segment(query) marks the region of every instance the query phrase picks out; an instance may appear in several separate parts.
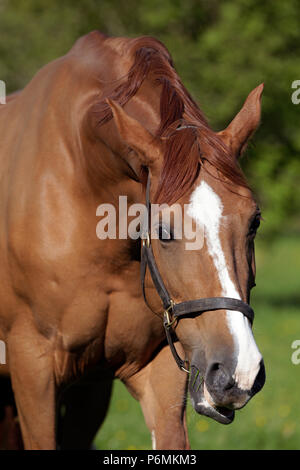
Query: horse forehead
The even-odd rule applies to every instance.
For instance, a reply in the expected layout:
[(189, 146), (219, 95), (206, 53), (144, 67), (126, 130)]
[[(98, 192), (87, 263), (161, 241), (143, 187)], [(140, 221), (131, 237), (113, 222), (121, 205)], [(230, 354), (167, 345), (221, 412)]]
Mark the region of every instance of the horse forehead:
[(191, 194), (188, 209), (188, 213), (196, 222), (200, 224), (214, 226), (218, 225), (220, 219), (222, 215), (224, 207), (223, 202), (221, 197), (207, 182), (203, 180), (194, 190)]
[(202, 179), (192, 191), (189, 198), (188, 213), (196, 222), (207, 226), (216, 227), (216, 224), (219, 224), (223, 216), (231, 220), (236, 220), (240, 222), (248, 219), (258, 206), (252, 194), (250, 189), (246, 188), (238, 187), (236, 192), (232, 192), (224, 187), (216, 185), (215, 181), (209, 181)]

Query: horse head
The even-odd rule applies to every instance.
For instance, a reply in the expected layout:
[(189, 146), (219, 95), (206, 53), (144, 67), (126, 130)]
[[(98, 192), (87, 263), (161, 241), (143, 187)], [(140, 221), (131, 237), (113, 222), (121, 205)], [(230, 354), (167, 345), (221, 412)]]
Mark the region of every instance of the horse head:
[[(165, 287), (175, 305), (194, 299), (229, 298), (248, 303), (255, 278), (254, 238), (260, 222), (260, 210), (238, 164), (238, 160), (259, 123), (260, 117), (260, 103), (263, 86), (261, 85), (250, 93), (241, 110), (225, 130), (215, 134), (197, 121), (187, 117), (174, 123), (159, 135), (154, 135), (113, 100), (109, 102), (119, 134), (130, 150), (128, 160), (137, 175), (146, 167), (151, 181), (150, 199), (158, 204), (166, 203), (159, 207), (160, 216), (152, 229), (151, 244), (157, 269)], [(189, 390), (194, 408), (197, 412), (211, 417), (224, 424), (232, 422), (235, 410), (243, 407), (263, 386), (265, 379), (264, 363), (254, 339), (250, 320), (240, 311), (221, 306), (198, 315), (187, 315), (179, 321), (173, 320), (173, 329), (186, 354), (185, 362), (189, 364)], [(183, 218), (176, 218), (180, 211), (195, 229), (199, 246), (188, 249), (190, 238), (182, 226)], [(153, 290), (148, 301), (157, 309), (160, 300)], [(149, 278), (146, 282), (146, 289), (154, 286)]]

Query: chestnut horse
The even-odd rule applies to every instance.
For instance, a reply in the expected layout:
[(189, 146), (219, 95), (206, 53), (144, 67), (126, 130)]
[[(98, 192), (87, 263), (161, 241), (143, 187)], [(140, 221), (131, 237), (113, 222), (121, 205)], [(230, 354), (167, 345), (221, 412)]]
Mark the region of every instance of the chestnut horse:
[[(147, 173), (151, 179), (150, 202), (188, 207), (188, 213), (197, 230), (204, 230), (204, 244), (197, 250), (185, 250), (186, 239), (172, 236), (173, 226), (158, 227), (170, 236), (151, 240), (158, 271), (175, 303), (194, 299), (231, 297), (241, 304), (248, 302), (255, 275), (254, 240), (261, 213), (238, 164), (238, 159), (259, 124), (262, 84), (251, 92), (241, 110), (223, 132), (214, 133), (178, 77), (167, 49), (151, 36), (134, 39), (108, 37), (96, 31), (78, 40), (68, 54), (42, 68), (25, 88), (0, 108), (0, 170), (1, 180), (0, 279), (0, 335), (7, 345), (8, 366), (25, 449), (51, 449), (89, 444), (107, 412), (113, 378), (120, 378), (140, 403), (153, 440), (153, 447), (159, 449), (189, 449), (185, 420), (185, 399), (188, 387), (195, 410), (222, 423), (231, 423), (236, 409), (243, 407), (265, 382), (263, 360), (254, 340), (249, 319), (240, 311), (222, 307), (185, 317), (173, 325), (177, 351), (184, 357), (189, 373), (179, 369), (166, 342), (162, 314), (154, 315), (151, 310), (162, 312), (161, 300), (148, 271), (145, 280), (145, 291), (150, 309), (144, 301), (140, 280), (141, 242), (128, 237), (100, 239), (96, 236), (96, 208), (104, 202), (118, 207), (120, 195), (126, 195), (129, 203), (145, 203)], [(64, 414), (56, 413), (63, 402)]]

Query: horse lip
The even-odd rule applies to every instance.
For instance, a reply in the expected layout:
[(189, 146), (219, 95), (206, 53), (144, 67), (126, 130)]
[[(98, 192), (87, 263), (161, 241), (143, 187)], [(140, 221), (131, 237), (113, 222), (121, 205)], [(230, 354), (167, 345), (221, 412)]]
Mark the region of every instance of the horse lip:
[(230, 424), (233, 422), (235, 415), (235, 411), (224, 407), (214, 407), (207, 403), (202, 402), (198, 402), (194, 407), (196, 412), (202, 415), (209, 417), (222, 424)]
[[(199, 414), (209, 417), (222, 424), (230, 424), (234, 419), (235, 415), (235, 411), (232, 409), (226, 408), (215, 404), (206, 387), (205, 381), (203, 379), (199, 382), (195, 383), (195, 376), (192, 382), (192, 389), (190, 389), (190, 392), (194, 409)], [(195, 385), (196, 391), (196, 395), (193, 385)], [(196, 377), (201, 376), (200, 372)], [(198, 372), (200, 370), (197, 368)]]
[(216, 407), (217, 412), (224, 417), (227, 418), (228, 421), (229, 422), (224, 424), (230, 424), (234, 419), (235, 415), (235, 411), (232, 409), (227, 408), (223, 407)]

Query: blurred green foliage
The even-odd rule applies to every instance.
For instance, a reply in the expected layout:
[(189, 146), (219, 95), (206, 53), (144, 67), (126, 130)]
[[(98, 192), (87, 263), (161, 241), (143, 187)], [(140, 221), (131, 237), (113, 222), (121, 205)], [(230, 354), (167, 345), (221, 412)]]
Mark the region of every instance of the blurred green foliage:
[(23, 87), (42, 65), (67, 52), (78, 37), (94, 29), (98, 29), (110, 35), (124, 35), (129, 36), (152, 35), (164, 42), (172, 54), (178, 71), (188, 89), (199, 102), (214, 129), (219, 130), (227, 125), (239, 109), (248, 93), (261, 82), (265, 83), (262, 120), (261, 126), (243, 161), (243, 166), (258, 196), (264, 215), (264, 232), (267, 240), (282, 231), (300, 231), (299, 211), (300, 207), (300, 105), (294, 105), (291, 100), (292, 82), (300, 77), (300, 0), (276, 0), (264, 2), (257, 0), (134, 0), (22, 0), (0, 0), (0, 78), (6, 81), (8, 92)]

